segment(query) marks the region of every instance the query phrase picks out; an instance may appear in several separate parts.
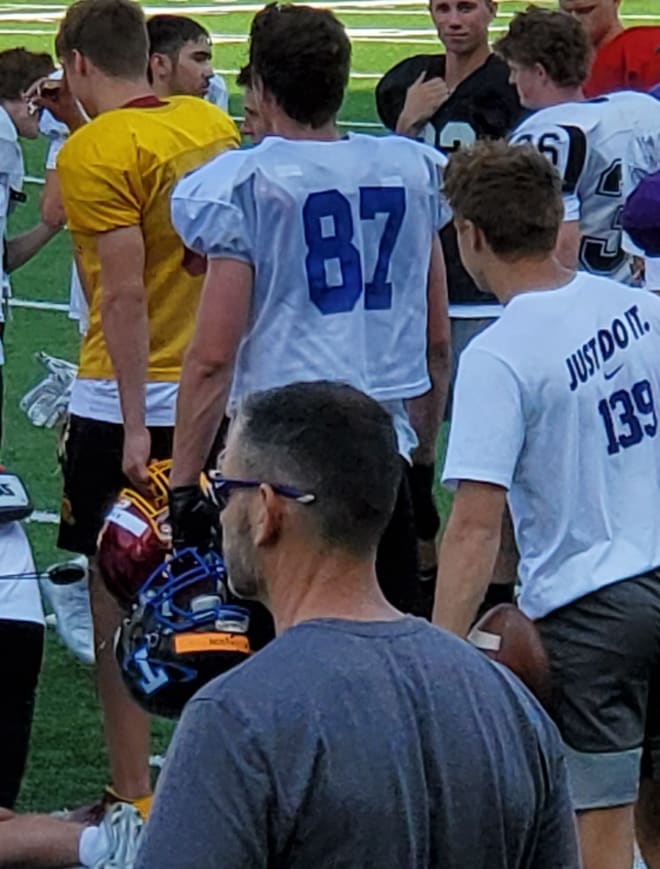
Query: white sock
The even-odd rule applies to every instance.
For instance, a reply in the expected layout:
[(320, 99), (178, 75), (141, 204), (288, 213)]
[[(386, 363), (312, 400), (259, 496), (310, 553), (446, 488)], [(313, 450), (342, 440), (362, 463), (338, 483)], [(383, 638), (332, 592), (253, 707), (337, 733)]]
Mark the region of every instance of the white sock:
[(110, 848), (110, 843), (108, 835), (103, 826), (91, 826), (85, 828), (81, 834), (79, 842), (79, 859), (81, 864), (86, 867), (90, 867), (106, 856), (109, 856)]

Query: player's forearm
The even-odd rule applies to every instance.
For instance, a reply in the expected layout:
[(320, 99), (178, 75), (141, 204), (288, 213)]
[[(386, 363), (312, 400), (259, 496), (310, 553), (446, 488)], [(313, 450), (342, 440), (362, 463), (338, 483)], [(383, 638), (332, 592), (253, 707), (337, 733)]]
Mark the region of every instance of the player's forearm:
[(500, 534), (495, 529), (463, 526), (451, 515), (440, 548), (433, 616), (433, 623), (461, 636), (466, 636), (483, 598), (492, 573), (499, 545)]
[(60, 230), (61, 226), (50, 226), (43, 222), (39, 222), (34, 228), (7, 241), (6, 272), (11, 272), (19, 268), (29, 260)]
[(185, 357), (178, 394), (173, 455), (173, 466), (170, 478), (170, 488), (197, 484), (200, 473), (207, 461), (224, 414), (232, 379), (233, 365), (226, 363), (210, 363), (197, 355), (192, 345)]
[(104, 287), (101, 303), (101, 317), (103, 332), (118, 386), (124, 427), (128, 430), (141, 429), (145, 424), (145, 386), (147, 374), (149, 343), (148, 315), (143, 285), (137, 283), (132, 287), (124, 287), (116, 291), (109, 287)]
[(417, 137), (424, 123), (424, 120), (417, 118), (412, 115), (402, 111), (396, 123), (395, 132), (400, 135), (412, 138)]
[(444, 413), (447, 398), (449, 379), (450, 355), (448, 343), (441, 343), (429, 351), (428, 363), (431, 388), (428, 392), (407, 402), (407, 408), (411, 424), (416, 432), (419, 443), (413, 455), (413, 459), (416, 464), (432, 464), (436, 461), (437, 440)]

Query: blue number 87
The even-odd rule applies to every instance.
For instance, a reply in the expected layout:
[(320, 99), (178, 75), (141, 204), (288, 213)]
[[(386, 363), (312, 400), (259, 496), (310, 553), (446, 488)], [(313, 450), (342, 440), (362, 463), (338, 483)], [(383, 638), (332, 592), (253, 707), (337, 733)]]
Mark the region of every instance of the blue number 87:
[[(389, 309), (392, 305), (392, 284), (387, 280), (392, 254), (399, 235), (406, 209), (404, 187), (362, 187), (360, 191), (360, 220), (372, 220), (379, 214), (386, 214), (387, 218), (380, 241), (375, 269), (371, 280), (365, 283), (363, 279), (360, 253), (353, 242), (354, 226), (349, 200), (336, 189), (309, 194), (303, 208), (304, 235), (308, 251), (305, 261), (310, 299), (324, 315), (352, 311), (364, 290), (365, 309), (378, 310)], [(326, 263), (333, 260), (338, 262), (341, 275), (341, 283), (329, 285), (326, 273)], [(325, 234), (328, 224), (332, 225), (332, 234)]]

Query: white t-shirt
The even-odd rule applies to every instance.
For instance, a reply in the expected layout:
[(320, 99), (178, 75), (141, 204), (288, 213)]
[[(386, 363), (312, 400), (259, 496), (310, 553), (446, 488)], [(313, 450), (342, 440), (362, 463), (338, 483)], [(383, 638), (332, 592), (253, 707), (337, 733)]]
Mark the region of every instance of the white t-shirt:
[[(117, 382), (113, 380), (98, 380), (77, 378), (74, 382), (69, 405), (69, 412), (78, 416), (118, 424), (123, 423), (123, 419)], [(152, 427), (163, 426), (174, 427), (178, 383), (170, 382), (147, 382), (145, 386), (145, 424)]]
[[(22, 525), (16, 522), (0, 525), (0, 619), (34, 622), (44, 624), (44, 616), (38, 582), (34, 575), (35, 567), (29, 542)], [(32, 574), (28, 577), (14, 578), (23, 574)], [(11, 579), (2, 578), (7, 576), (15, 577)]]
[(517, 294), (506, 306), (500, 319), (470, 342), (460, 359), (443, 481), (450, 488), (460, 480), (487, 482), (506, 488), (520, 557), (521, 607), (531, 618), (538, 618), (601, 587), (660, 565), (660, 438), (656, 408), (660, 412), (660, 297), (580, 272), (565, 288)]
[(509, 138), (515, 143), (532, 142), (558, 168), (564, 183), (565, 221), (579, 220), (581, 237), (579, 253), (580, 269), (629, 283), (631, 277), (630, 260), (623, 247), (620, 214), (624, 204), (630, 171), (627, 163), (631, 158), (632, 143), (637, 136), (644, 138), (649, 127), (660, 128), (660, 102), (649, 95), (630, 91), (624, 91), (582, 102), (568, 102), (536, 111), (523, 120)]
[(271, 136), (254, 148), (220, 155), (179, 182), (172, 196), (172, 221), (187, 247), (212, 258), (230, 258), (250, 263), (254, 269), (253, 303), (249, 326), (239, 345), (229, 406), (231, 411), (248, 393), (302, 380), (329, 379), (351, 383), (385, 404), (394, 402), (404, 415), (403, 401), (428, 391), (430, 384), (426, 361), (427, 285), (432, 238), (450, 215), (439, 192), (446, 158), (434, 149), (404, 138), (351, 135), (339, 141), (293, 141)]

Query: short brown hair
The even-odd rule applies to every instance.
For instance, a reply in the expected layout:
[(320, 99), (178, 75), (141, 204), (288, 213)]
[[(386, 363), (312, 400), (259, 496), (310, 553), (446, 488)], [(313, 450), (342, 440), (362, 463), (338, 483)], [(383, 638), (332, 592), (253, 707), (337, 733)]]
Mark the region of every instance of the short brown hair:
[(0, 100), (18, 100), (29, 88), (35, 81), (48, 75), (53, 72), (55, 68), (51, 56), (46, 53), (36, 53), (29, 51), (22, 47), (17, 47), (0, 52)]
[(525, 67), (532, 67), (537, 63), (541, 65), (555, 84), (561, 87), (577, 87), (584, 83), (588, 77), (591, 58), (591, 47), (585, 29), (576, 18), (562, 11), (545, 9), (529, 6), (526, 11), (517, 13), (511, 21), (508, 32), (494, 44), (494, 50), (507, 61), (511, 61)]
[(252, 88), (252, 72), (249, 64), (245, 64), (239, 71), (236, 81), (237, 86), (244, 88)]
[(75, 50), (88, 59), (105, 74), (119, 78), (133, 79), (146, 75), (149, 55), (149, 41), (144, 14), (138, 4), (132, 0), (78, 0), (69, 7), (60, 27), (56, 40), (57, 55), (66, 58)]
[(286, 5), (270, 3), (254, 17), (251, 29), (249, 63), (253, 78), (259, 77), (286, 114), (295, 121), (318, 128), (334, 118), (339, 110), (349, 78), (351, 54), (351, 45), (343, 26), (329, 10), (300, 5)]
[(549, 161), (531, 145), (511, 145), (503, 141), (489, 141), (483, 140), (468, 148), (461, 148), (451, 156), (444, 177), (444, 190), (456, 218), (470, 220), (484, 235), (488, 244), (497, 255), (514, 260), (527, 256), (546, 255), (554, 249), (564, 213), (562, 197), (562, 182), (559, 174)]

